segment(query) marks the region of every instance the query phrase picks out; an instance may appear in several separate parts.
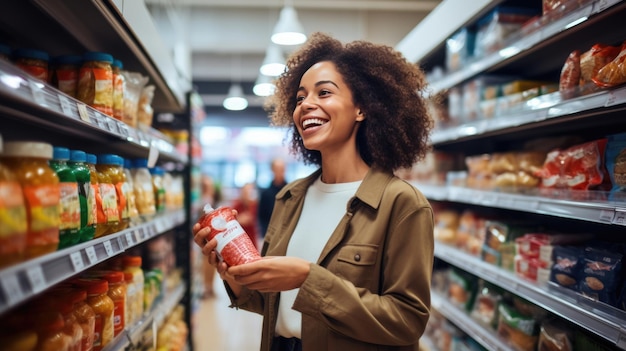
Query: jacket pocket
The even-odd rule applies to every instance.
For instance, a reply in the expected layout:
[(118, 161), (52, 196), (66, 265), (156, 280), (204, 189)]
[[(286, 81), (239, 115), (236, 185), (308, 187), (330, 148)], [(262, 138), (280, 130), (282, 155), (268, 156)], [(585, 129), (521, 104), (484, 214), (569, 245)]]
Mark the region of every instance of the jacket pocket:
[(375, 264), (378, 250), (378, 245), (352, 244), (348, 244), (340, 249), (337, 258), (338, 261), (348, 263), (359, 266), (366, 266)]

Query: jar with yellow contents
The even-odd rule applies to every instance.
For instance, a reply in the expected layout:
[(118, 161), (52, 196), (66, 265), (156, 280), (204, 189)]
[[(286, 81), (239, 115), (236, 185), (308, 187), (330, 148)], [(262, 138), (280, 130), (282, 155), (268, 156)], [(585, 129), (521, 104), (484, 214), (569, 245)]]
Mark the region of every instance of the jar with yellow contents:
[(98, 176), (100, 200), (97, 206), (98, 212), (98, 226), (95, 237), (98, 237), (116, 232), (120, 224), (120, 215), (118, 201), (118, 192), (116, 188), (116, 184), (120, 179), (118, 161), (119, 156), (111, 154), (98, 155), (96, 167)]
[(60, 195), (59, 178), (54, 170), (49, 166), (48, 161), (52, 158), (53, 148), (51, 144), (40, 142), (5, 142), (3, 148), (2, 159), (13, 171), (21, 185), (24, 197), (27, 217), (27, 238), (24, 253), (24, 259), (29, 259), (56, 251), (59, 241), (59, 227), (60, 219), (59, 215)]
[(113, 116), (113, 73), (112, 68), (113, 58), (110, 54), (98, 52), (88, 52), (83, 55), (83, 63), (79, 72), (79, 78), (77, 92), (77, 99), (109, 116)]

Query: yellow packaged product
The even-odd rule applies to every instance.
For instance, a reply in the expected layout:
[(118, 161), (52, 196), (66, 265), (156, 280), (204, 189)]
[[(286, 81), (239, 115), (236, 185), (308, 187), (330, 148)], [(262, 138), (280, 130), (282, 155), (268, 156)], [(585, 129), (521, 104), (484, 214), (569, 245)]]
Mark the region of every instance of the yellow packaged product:
[(95, 52), (88, 52), (83, 55), (83, 63), (79, 72), (79, 79), (77, 93), (77, 99), (109, 116), (113, 116), (113, 73), (112, 69), (113, 57), (107, 53)]
[(101, 200), (97, 206), (98, 213), (97, 215), (99, 227), (103, 227), (96, 230), (95, 238), (105, 235), (113, 233), (117, 231), (120, 224), (121, 217), (119, 210), (117, 183), (120, 181), (118, 160), (120, 156), (109, 154), (103, 154), (98, 156), (96, 167), (98, 175), (100, 199), (96, 198), (96, 201)]
[(27, 217), (27, 237), (24, 258), (28, 259), (40, 256), (55, 251), (59, 242), (59, 226), (60, 220), (59, 215), (60, 197), (59, 178), (54, 170), (48, 165), (48, 161), (52, 158), (53, 148), (51, 144), (38, 142), (5, 142), (2, 157), (7, 166), (12, 169), (22, 187), (25, 203)]

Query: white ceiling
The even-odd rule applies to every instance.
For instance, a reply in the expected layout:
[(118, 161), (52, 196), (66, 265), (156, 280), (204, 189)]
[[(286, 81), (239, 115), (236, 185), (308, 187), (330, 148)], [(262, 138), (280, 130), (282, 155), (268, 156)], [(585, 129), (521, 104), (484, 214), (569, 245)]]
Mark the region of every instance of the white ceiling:
[[(173, 51), (177, 61), (184, 62), (189, 68), (188, 74), (193, 81), (219, 81), (226, 82), (236, 80), (253, 82), (258, 75), (258, 70), (263, 60), (272, 30), (278, 19), (284, 0), (146, 0), (156, 24)], [(293, 5), (307, 34), (317, 31), (328, 32), (343, 41), (362, 39), (394, 46), (400, 41), (431, 11), (439, 4), (439, 0), (292, 0), (287, 2)], [(286, 48), (286, 53), (294, 48)]]

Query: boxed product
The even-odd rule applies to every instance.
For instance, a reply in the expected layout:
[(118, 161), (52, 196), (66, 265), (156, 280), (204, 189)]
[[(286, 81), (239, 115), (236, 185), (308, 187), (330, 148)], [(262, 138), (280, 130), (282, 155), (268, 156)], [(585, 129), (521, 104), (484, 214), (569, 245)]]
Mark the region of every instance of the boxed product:
[(446, 41), (446, 69), (449, 71), (454, 71), (459, 69), (469, 62), (473, 55), (474, 47), (474, 42), (475, 36), (474, 32), (467, 28), (463, 28), (455, 33), (449, 38)]
[(532, 8), (498, 6), (487, 15), (478, 21), (476, 34), (475, 51), (475, 56), (480, 57), (496, 51), (504, 47), (508, 40), (514, 35), (521, 30), (524, 24), (540, 13)]
[(582, 248), (571, 246), (555, 246), (553, 249), (553, 257), (554, 263), (552, 266), (550, 274), (550, 281), (567, 288), (577, 290), (579, 276), (583, 266), (583, 261), (584, 253)]
[(618, 289), (623, 280), (621, 275), (623, 254), (603, 247), (586, 247), (584, 251), (584, 258), (583, 265), (579, 281), (579, 289), (582, 294), (595, 300), (615, 306), (617, 301)]
[(485, 226), (485, 240), (482, 248), (481, 255), (482, 260), (510, 271), (514, 271), (515, 255), (515, 239), (523, 234), (536, 231), (536, 227), (528, 225), (524, 223), (507, 223), (500, 221), (488, 220)]

